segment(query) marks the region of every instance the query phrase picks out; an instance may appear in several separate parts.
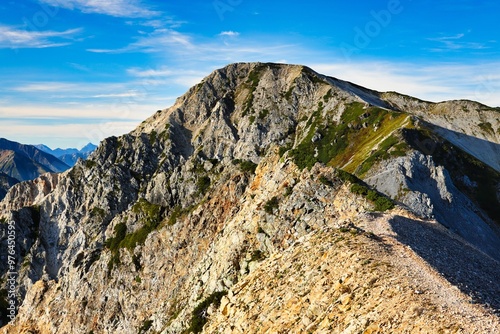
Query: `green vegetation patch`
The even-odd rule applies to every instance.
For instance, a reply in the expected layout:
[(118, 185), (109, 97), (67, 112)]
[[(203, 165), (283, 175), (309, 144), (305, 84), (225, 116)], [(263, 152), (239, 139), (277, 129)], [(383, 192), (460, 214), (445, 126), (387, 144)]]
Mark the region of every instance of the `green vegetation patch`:
[(122, 242), (126, 235), (127, 227), (125, 223), (118, 223), (114, 228), (114, 237), (110, 238), (105, 241), (105, 245), (111, 252), (111, 257), (108, 263), (108, 272), (110, 272), (115, 266), (120, 264), (120, 254), (119, 254), (121, 242)]
[(97, 164), (96, 162), (90, 159), (86, 159), (84, 163), (85, 167), (90, 169), (91, 168), (95, 167)]
[(106, 214), (105, 210), (99, 207), (94, 207), (91, 211), (91, 216), (95, 217), (104, 218)]
[(269, 214), (273, 214), (275, 209), (276, 211), (279, 207), (279, 201), (277, 197), (275, 196), (273, 197), (265, 203), (264, 208), (265, 212)]
[(153, 129), (149, 135), (149, 141), (152, 146), (156, 141), (157, 139), (157, 132), (154, 130)]
[(385, 160), (395, 156), (404, 156), (408, 150), (408, 145), (400, 140), (397, 136), (391, 135), (380, 144), (377, 150), (366, 159), (356, 170), (356, 174), (362, 176), (378, 161)]
[(110, 238), (105, 242), (105, 246), (111, 250), (113, 252), (118, 250), (120, 246), (121, 241), (125, 238), (127, 230), (127, 227), (125, 223), (118, 223), (114, 228), (114, 237)]
[(266, 257), (265, 253), (260, 250), (254, 250), (251, 254), (250, 262), (256, 261), (258, 262), (264, 260)]
[(327, 186), (332, 187), (334, 186), (334, 183), (328, 178), (323, 175), (321, 175), (318, 180), (319, 180), (319, 182)]
[[(290, 151), (291, 155), (298, 167), (302, 169), (306, 168), (310, 169), (316, 162), (341, 166), (347, 163), (360, 152), (368, 151), (361, 157), (354, 159), (357, 163), (356, 168), (366, 157), (366, 153), (382, 139), (401, 126), (407, 118), (407, 115), (375, 107), (364, 108), (364, 104), (356, 102), (349, 104), (341, 117), (340, 122), (336, 123), (331, 122), (327, 115), (323, 115), (324, 107), (323, 102), (318, 102), (318, 108), (306, 122), (305, 128), (308, 132), (300, 144)], [(369, 146), (369, 149), (359, 150), (365, 146)]]
[(204, 195), (209, 188), (211, 184), (211, 178), (205, 175), (198, 178), (197, 183), (197, 188), (198, 194), (200, 194)]
[(175, 225), (177, 221), (177, 219), (181, 216), (182, 212), (182, 207), (179, 205), (175, 207), (174, 208), (171, 213), (168, 220), (168, 225), (171, 226)]
[(251, 173), (249, 174), (254, 174), (257, 167), (257, 164), (253, 163), (254, 162), (247, 160), (236, 159), (232, 160), (232, 162), (233, 165), (239, 165), (239, 168), (242, 170), (240, 171)]
[(295, 80), (294, 82), (284, 95), (284, 98), (288, 101), (290, 100), (293, 93), (294, 88), (295, 90), (296, 85)]
[(168, 225), (171, 226), (175, 225), (180, 218), (192, 212), (199, 205), (192, 205), (188, 207), (184, 208), (183, 209), (180, 205), (176, 205), (172, 210), (167, 222)]
[(141, 198), (136, 202), (132, 208), (132, 212), (136, 214), (145, 221), (145, 224), (152, 225), (157, 225), (161, 220), (161, 216), (163, 209), (160, 205), (153, 204), (143, 198)]
[(120, 243), (119, 247), (132, 250), (138, 245), (143, 244), (149, 234), (158, 227), (162, 220), (162, 215), (164, 208), (158, 205), (153, 204), (142, 198), (132, 207), (132, 212), (137, 213), (144, 223), (143, 226), (134, 232), (126, 235)]
[(478, 124), (478, 126), (485, 132), (494, 136), (495, 132), (493, 128), (491, 123), (487, 122), (483, 122)]
[(260, 111), (258, 117), (261, 120), (265, 119), (269, 114), (269, 110), (265, 109), (264, 109)]
[(139, 329), (138, 333), (140, 334), (145, 333), (151, 328), (153, 324), (153, 320), (145, 320), (142, 325)]
[(333, 97), (332, 93), (332, 89), (330, 89), (323, 97), (324, 102), (327, 103), (330, 99), (331, 98)]
[(288, 143), (284, 145), (279, 147), (279, 154), (280, 158), (283, 157), (284, 154), (292, 148), (292, 144), (290, 143)]
[(143, 225), (135, 231), (131, 233), (127, 233), (127, 227), (125, 223), (120, 223), (115, 226), (114, 231), (114, 236), (105, 241), (105, 245), (111, 252), (111, 258), (108, 264), (108, 270), (111, 271), (115, 265), (120, 265), (120, 249), (124, 248), (132, 251), (136, 246), (144, 243), (148, 235), (153, 231), (158, 228), (162, 220), (162, 216), (164, 208), (158, 205), (153, 204), (144, 199), (140, 199), (132, 208), (132, 212), (138, 215), (143, 222)]
[[(257, 87), (261, 77), (262, 73), (266, 69), (266, 64), (259, 64), (249, 73), (248, 78), (245, 84), (249, 91), (247, 98), (244, 104), (243, 113), (243, 117), (249, 113), (254, 113), (253, 107), (254, 93)], [(254, 119), (255, 121), (255, 116)]]
[(207, 312), (208, 308), (213, 304), (216, 308), (220, 306), (220, 303), (223, 296), (227, 295), (227, 291), (218, 291), (214, 292), (194, 308), (191, 319), (189, 323), (189, 326), (184, 333), (200, 333), (208, 320)]
[(374, 204), (375, 208), (373, 210), (382, 212), (394, 208), (394, 203), (391, 199), (384, 195), (373, 189), (364, 182), (355, 176), (345, 171), (341, 170), (337, 170), (337, 176), (343, 181), (351, 183), (350, 191), (355, 194), (360, 195), (364, 197)]

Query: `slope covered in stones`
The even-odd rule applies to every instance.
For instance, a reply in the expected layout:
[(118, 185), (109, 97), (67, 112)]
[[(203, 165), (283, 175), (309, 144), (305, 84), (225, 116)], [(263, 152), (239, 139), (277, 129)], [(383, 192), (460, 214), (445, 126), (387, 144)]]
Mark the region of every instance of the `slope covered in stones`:
[[(414, 273), (406, 280), (404, 271), (380, 267), (382, 277), (395, 275), (405, 289), (415, 281), (442, 272), (441, 263), (455, 259), (455, 252), (433, 257), (422, 251), (408, 228), (391, 218), (376, 220), (365, 214), (393, 209), (396, 204), (381, 193), (391, 196), (407, 217), (415, 213), (414, 224), (426, 224), (425, 218), (454, 236), (454, 248), (472, 254), (475, 265), (466, 269), (466, 274), (447, 270), (444, 278), (424, 285), (429, 296), (416, 298), (407, 289), (400, 311), (409, 315), (390, 323), (401, 327), (413, 314), (409, 307), (418, 307), (443, 329), (469, 328), (471, 322), (458, 322), (461, 315), (479, 318), (477, 328), (498, 329), (498, 319), (492, 312), (499, 309), (498, 281), (471, 280), (478, 268), (484, 278), (498, 277), (499, 240), (497, 214), (499, 175), (492, 161), (468, 154), (465, 141), (453, 141), (446, 136), (444, 124), (430, 116), (437, 105), (391, 93), (383, 94), (332, 78), (325, 77), (303, 66), (252, 63), (232, 64), (211, 74), (167, 109), (159, 111), (129, 134), (104, 140), (90, 157), (63, 174), (47, 174), (35, 180), (14, 186), (0, 204), (4, 222), (15, 221), (17, 234), (16, 255), (20, 311), (14, 323), (1, 330), (8, 332), (75, 333), (197, 332), (208, 321), (207, 327), (237, 331), (224, 320), (225, 307), (230, 301), (243, 324), (251, 314), (234, 295), (238, 289), (255, 286), (254, 277), (275, 274), (273, 266), (288, 267), (295, 251), (303, 251), (300, 240), (311, 239), (311, 254), (316, 254), (346, 233), (364, 248), (378, 251), (374, 262), (381, 263), (402, 254), (400, 250), (411, 245), (408, 255), (428, 265), (427, 276)], [(457, 286), (457, 317), (434, 317), (452, 284)], [(338, 251), (346, 261), (325, 275), (332, 280), (344, 280), (336, 273), (349, 263), (351, 251), (343, 240), (326, 258), (328, 263)], [(311, 323), (323, 321), (326, 313), (336, 311), (337, 293), (332, 289)], [(299, 277), (294, 273), (284, 274), (271, 286), (277, 295)], [(380, 228), (391, 222), (393, 234), (386, 242), (396, 252), (386, 252), (379, 241), (387, 231)], [(343, 326), (357, 314), (350, 307), (347, 316), (329, 320), (328, 326)], [(478, 147), (497, 147), (498, 143), (490, 133), (477, 143)], [(0, 224), (1, 248), (7, 248), (7, 224)], [(396, 302), (382, 298), (379, 310), (390, 310)], [(316, 283), (322, 269), (300, 279)], [(385, 330), (392, 329), (378, 317), (369, 320)], [(490, 109), (481, 116), (483, 122), (495, 123)], [(303, 257), (303, 267), (315, 266), (312, 258)], [(356, 288), (366, 277), (362, 275), (352, 283)], [(5, 261), (0, 264), (0, 273), (6, 277)], [(462, 136), (473, 134), (450, 126)], [(389, 282), (380, 281), (380, 294)], [(265, 304), (266, 308), (279, 313), (279, 308)], [(294, 327), (296, 318), (282, 323)], [(295, 292), (313, 298), (310, 291)], [(471, 131), (482, 126), (471, 122)], [(358, 294), (350, 299), (362, 301)], [(368, 307), (361, 312), (376, 312)]]

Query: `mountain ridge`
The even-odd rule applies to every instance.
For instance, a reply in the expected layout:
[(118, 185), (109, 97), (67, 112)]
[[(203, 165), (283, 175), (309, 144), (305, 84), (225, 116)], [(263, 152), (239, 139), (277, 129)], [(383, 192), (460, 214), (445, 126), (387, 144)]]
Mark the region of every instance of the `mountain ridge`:
[(32, 180), (45, 173), (63, 172), (70, 167), (55, 157), (42, 151), (31, 145), (26, 145), (0, 138), (0, 172), (14, 179), (3, 183), (2, 191), (0, 194), (0, 200), (4, 197), (7, 191), (10, 187), (6, 185), (18, 183), (22, 181)]
[[(467, 145), (467, 131), (481, 139), (474, 148), (496, 150), (499, 136), (481, 123), (490, 123), (493, 129), (500, 125), (493, 108), (484, 110), (476, 104), (464, 105), (432, 104), (393, 93), (380, 93), (321, 75), (303, 66), (256, 63), (239, 63), (217, 70), (176, 100), (172, 107), (158, 111), (128, 135), (106, 138), (88, 160), (78, 162), (71, 170), (14, 186), (0, 205), (2, 218), (16, 222), (23, 249), (18, 255), (20, 300), (21, 307), (15, 322), (1, 331), (37, 330), (43, 332), (124, 332), (150, 331), (173, 333), (219, 330), (255, 332), (280, 329), (279, 321), (289, 328), (322, 332), (339, 328), (357, 331), (465, 330), (483, 332), (499, 330), (499, 283), (472, 279), (478, 270), (485, 277), (498, 277), (498, 248), (500, 237), (494, 211), (498, 200), (499, 173), (483, 155), (475, 157), (455, 144)], [(325, 251), (338, 243), (344, 261), (354, 261), (362, 267), (375, 262), (374, 270), (386, 262), (400, 270), (389, 271), (398, 281), (401, 291), (385, 280), (375, 290), (388, 297), (379, 300), (369, 286), (359, 290), (363, 279), (348, 276), (333, 267), (323, 283), (332, 292), (326, 300), (309, 290), (295, 291), (296, 282), (317, 282), (316, 265), (305, 256), (302, 267), (293, 267), (292, 254), (308, 251), (333, 260)], [(256, 287), (254, 277), (267, 284), (268, 294), (280, 295), (281, 287), (293, 293), (285, 299), (304, 308), (301, 318), (283, 313), (280, 321), (261, 319), (245, 307), (246, 297)], [(443, 235), (454, 236), (447, 244), (471, 254), (475, 261), (464, 272), (444, 271), (445, 276), (435, 281), (444, 260), (459, 267), (463, 264), (456, 253), (444, 253), (413, 231), (414, 226), (422, 226), (431, 240), (447, 240)], [(359, 314), (353, 301), (361, 301), (362, 290), (380, 302)], [(446, 126), (458, 130), (459, 138), (441, 136), (434, 127), (447, 120)], [(361, 249), (379, 246), (391, 252), (367, 258)], [(451, 110), (467, 113), (472, 120), (467, 130), (461, 120), (450, 116)], [(273, 262), (282, 256), (290, 271), (275, 275)], [(254, 299), (255, 306), (276, 311), (274, 300)], [(452, 290), (457, 302), (452, 311), (442, 302)], [(408, 270), (416, 263), (426, 263), (426, 274)], [(403, 290), (405, 302), (390, 304), (398, 295)], [(406, 267), (397, 262), (400, 257), (409, 258)], [(404, 317), (395, 316), (390, 310), (398, 310)], [(344, 243), (361, 246), (349, 250)]]
[(54, 156), (62, 161), (70, 167), (74, 166), (78, 159), (85, 159), (98, 147), (91, 143), (89, 143), (83, 147), (79, 150), (75, 148), (69, 148), (65, 149), (57, 148), (53, 150), (47, 146), (42, 144), (34, 145), (41, 150)]

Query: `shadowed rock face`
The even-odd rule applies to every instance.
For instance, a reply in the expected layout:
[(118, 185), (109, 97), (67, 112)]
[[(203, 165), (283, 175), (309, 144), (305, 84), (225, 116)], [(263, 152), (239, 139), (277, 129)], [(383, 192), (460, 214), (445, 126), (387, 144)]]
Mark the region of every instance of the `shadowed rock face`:
[[(15, 185), (0, 204), (3, 220), (16, 222), (17, 258), (20, 311), (14, 323), (1, 330), (5, 331), (136, 333), (147, 329), (164, 333), (202, 330), (255, 332), (300, 328), (305, 331), (329, 331), (348, 327), (352, 319), (360, 319), (354, 304), (367, 300), (358, 288), (375, 276), (367, 265), (377, 262), (378, 289), (363, 288), (365, 293), (379, 293), (387, 298), (375, 298), (382, 304), (370, 303), (361, 311), (364, 320), (352, 324), (354, 331), (428, 330), (431, 323), (436, 328), (461, 328), (490, 332), (498, 327), (498, 318), (481, 305), (469, 306), (468, 296), (489, 296), (474, 299), (498, 309), (499, 302), (494, 298), (498, 283), (476, 285), (453, 295), (456, 315), (447, 315), (442, 303), (452, 291), (451, 284), (468, 283), (448, 273), (443, 280), (430, 279), (446, 260), (454, 263), (459, 252), (474, 250), (475, 271), (496, 261), (500, 242), (495, 213), (500, 179), (492, 159), (481, 160), (482, 154), (470, 155), (464, 147), (469, 140), (452, 140), (439, 129), (448, 104), (453, 109), (458, 102), (434, 104), (392, 93), (381, 93), (321, 75), (303, 66), (254, 63), (241, 63), (218, 69), (178, 99), (172, 107), (157, 112), (129, 134), (104, 140), (90, 157), (62, 174), (46, 174), (36, 180)], [(416, 225), (434, 224), (453, 237), (455, 252), (445, 252), (436, 257), (421, 251)], [(464, 138), (484, 128), (483, 122), (499, 127), (493, 110), (470, 103), (480, 109), (481, 122), (470, 122), (471, 129), (456, 132)], [(256, 298), (252, 307), (248, 299), (261, 287), (267, 294), (301, 307), (285, 315), (286, 304), (276, 304), (277, 298)], [(474, 150), (499, 146), (495, 136), (486, 133), (475, 142)], [(381, 193), (385, 193), (403, 206), (376, 216), (371, 210), (394, 207)], [(269, 309), (282, 319), (259, 319), (258, 309)], [(7, 247), (7, 224), (0, 224), (1, 251)], [(333, 288), (332, 294), (303, 288), (309, 284)], [(332, 264), (337, 257), (343, 261), (331, 269), (317, 262), (322, 256)], [(346, 276), (343, 268), (358, 266), (361, 274)], [(438, 234), (431, 234), (436, 244), (452, 245)], [(418, 265), (421, 269), (404, 278), (404, 269)], [(400, 303), (391, 303), (389, 296), (402, 295)], [(402, 290), (394, 287), (389, 278), (394, 276)], [(367, 182), (359, 179), (337, 169), (344, 169)], [(406, 313), (405, 317), (394, 318), (394, 313)], [(5, 278), (6, 268), (0, 266), (0, 272)], [(430, 291), (425, 297), (415, 291)], [(315, 256), (298, 256), (305, 251)], [(459, 127), (452, 120), (449, 129)], [(409, 321), (416, 315), (423, 321)], [(427, 277), (421, 285), (414, 283)]]
[(6, 174), (2, 173), (0, 173), (0, 200), (4, 198), (8, 190), (13, 186), (18, 183), (20, 181), (14, 178), (13, 178)]

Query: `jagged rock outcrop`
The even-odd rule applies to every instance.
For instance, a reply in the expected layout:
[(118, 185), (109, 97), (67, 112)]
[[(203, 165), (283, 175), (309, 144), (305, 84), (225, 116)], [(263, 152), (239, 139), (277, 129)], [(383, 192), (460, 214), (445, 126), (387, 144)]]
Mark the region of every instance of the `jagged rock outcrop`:
[[(497, 209), (500, 178), (492, 159), (474, 158), (435, 128), (442, 125), (430, 113), (440, 106), (391, 93), (383, 94), (318, 74), (304, 66), (251, 63), (231, 65), (216, 71), (177, 100), (172, 107), (157, 112), (127, 136), (106, 138), (86, 161), (79, 161), (71, 170), (59, 175), (47, 174), (33, 181), (14, 186), (0, 205), (5, 222), (0, 225), (1, 250), (7, 247), (7, 222), (13, 221), (16, 227), (19, 312), (14, 322), (0, 329), (4, 332), (76, 333), (199, 332), (206, 323), (205, 332), (251, 332), (288, 330), (325, 332), (345, 330), (360, 331), (426, 330), (430, 329), (496, 331), (500, 322), (494, 312), (500, 310), (497, 254), (500, 244)], [(466, 273), (442, 270), (442, 261), (458, 266), (463, 263), (454, 252), (427, 254), (428, 239), (437, 242), (442, 238), (442, 245), (467, 252), (475, 264), (466, 266)], [(399, 207), (387, 214), (372, 212), (394, 209), (394, 203), (359, 179), (359, 177), (396, 200)], [(475, 147), (498, 147), (498, 141), (491, 134)], [(418, 226), (428, 238), (419, 241), (414, 231)], [(493, 124), (489, 108), (480, 121)], [(454, 306), (442, 306), (452, 290)], [(352, 266), (359, 269), (359, 274), (341, 273)], [(284, 304), (301, 304), (283, 314)], [(264, 319), (256, 313), (269, 309), (269, 317)], [(370, 286), (364, 286), (374, 275), (380, 278)], [(321, 257), (330, 265), (319, 264), (316, 255)], [(473, 280), (476, 270), (485, 278)], [(410, 270), (416, 263), (425, 271)], [(402, 264), (398, 259), (403, 255), (410, 258)], [(439, 272), (445, 272), (444, 279), (435, 279)], [(266, 294), (257, 291), (266, 285)], [(363, 307), (355, 306), (372, 299)], [(423, 320), (410, 322), (421, 315)]]
[[(419, 216), (429, 219), (434, 218), (444, 226), (467, 240), (481, 250), (500, 261), (500, 252), (498, 246), (497, 232), (498, 228), (493, 221), (479, 212), (473, 202), (455, 186), (447, 170), (442, 166), (436, 165), (431, 156), (426, 156), (419, 152), (414, 152), (406, 156), (382, 163), (378, 169), (374, 169), (373, 175), (364, 179), (380, 191), (408, 206)], [(388, 172), (392, 177), (387, 177)]]

